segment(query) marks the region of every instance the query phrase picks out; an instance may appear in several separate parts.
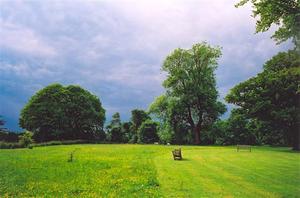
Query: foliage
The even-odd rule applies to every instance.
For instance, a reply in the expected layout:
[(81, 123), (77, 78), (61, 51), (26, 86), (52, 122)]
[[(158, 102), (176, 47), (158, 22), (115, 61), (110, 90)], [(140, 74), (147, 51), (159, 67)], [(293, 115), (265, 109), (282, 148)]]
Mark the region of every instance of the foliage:
[(153, 103), (150, 105), (149, 110), (150, 115), (151, 115), (160, 122), (160, 125), (158, 134), (160, 138), (160, 142), (164, 143), (185, 144), (192, 144), (192, 137), (190, 131), (190, 127), (187, 122), (183, 119), (182, 112), (184, 112), (183, 106), (177, 98), (167, 95), (161, 95), (155, 99)]
[(29, 131), (25, 131), (21, 136), (20, 134), (19, 143), (22, 145), (24, 145), (24, 147), (28, 147), (29, 145), (33, 143), (33, 138), (32, 140), (33, 134), (33, 133)]
[(107, 126), (108, 133), (108, 137), (109, 141), (114, 142), (123, 142), (124, 137), (123, 139), (122, 129), (122, 125), (120, 117), (120, 115), (117, 111), (112, 117), (111, 123)]
[(19, 136), (20, 134), (14, 132), (4, 131), (0, 131), (0, 141), (11, 142), (18, 142), (19, 138)]
[(0, 141), (0, 149), (13, 149), (20, 148), (24, 148), (24, 145), (18, 142), (10, 142)]
[(231, 114), (228, 120), (227, 121), (227, 133), (230, 133), (231, 139), (232, 140), (229, 139), (227, 143), (234, 144), (241, 144), (254, 145), (256, 140), (256, 139), (253, 133), (249, 130), (248, 125), (250, 120), (242, 113), (241, 113), (240, 109), (235, 109), (231, 111)]
[[(244, 151), (236, 152), (236, 147), (226, 146), (181, 146), (183, 157), (187, 160), (179, 161), (173, 161), (171, 151), (179, 146), (145, 145), (101, 145), (66, 145), (46, 147), (37, 147), (30, 151), (25, 149), (13, 150), (0, 150), (0, 196), (5, 197), (124, 197), (236, 197), (297, 197), (300, 193), (299, 187), (300, 183), (299, 165), (300, 155), (285, 148), (271, 147), (252, 147), (252, 152)], [(76, 160), (71, 164), (66, 161), (68, 154), (76, 148), (80, 148), (75, 155)]]
[(169, 124), (165, 124), (160, 127), (157, 128), (159, 128), (158, 132), (157, 132), (160, 143), (166, 144), (169, 143), (174, 143), (176, 141), (174, 137), (174, 132)]
[(250, 1), (253, 5), (253, 16), (259, 18), (256, 23), (256, 32), (264, 32), (268, 30), (273, 24), (279, 25), (278, 30), (274, 33), (272, 37), (279, 43), (283, 42), (290, 38), (292, 38), (297, 47), (299, 48), (300, 43), (300, 5), (298, 0), (242, 0), (235, 6), (237, 7), (241, 6), (245, 4)]
[(293, 149), (300, 149), (299, 137), (300, 104), (299, 106), (300, 96), (299, 88), (300, 80), (300, 69), (299, 64), (300, 56), (293, 51), (291, 51), (284, 53), (280, 53), (274, 57), (264, 65), (264, 71), (253, 77), (235, 86), (225, 98), (228, 102), (239, 106), (244, 113), (250, 118), (254, 118), (269, 124), (270, 130), (282, 135), (276, 136), (278, 137), (290, 145), (293, 145)]
[(132, 143), (136, 143), (138, 139), (138, 135), (137, 135), (139, 127), (143, 124), (142, 123), (148, 119), (150, 119), (149, 115), (143, 110), (137, 109), (135, 109), (131, 111), (131, 123), (132, 123), (130, 127), (131, 134), (130, 141)]
[(150, 115), (152, 115), (162, 123), (167, 122), (170, 116), (170, 98), (163, 94), (155, 98), (155, 100), (150, 104), (149, 109), (148, 111)]
[(112, 119), (110, 125), (113, 129), (113, 127), (121, 128), (121, 121), (119, 112), (116, 112), (116, 113), (112, 115)]
[(72, 85), (64, 87), (59, 84), (52, 84), (39, 91), (33, 96), (21, 111), (20, 122), (20, 126), (28, 130), (33, 131), (34, 137), (37, 141), (62, 140), (73, 139), (93, 139), (101, 137), (101, 131), (103, 134), (103, 126), (105, 119), (105, 111), (102, 107), (99, 98), (80, 87)]
[(283, 146), (287, 144), (286, 140), (284, 137), (284, 133), (282, 132), (279, 133), (278, 130), (273, 130), (272, 125), (272, 123), (267, 123), (269, 122), (262, 121), (256, 118), (247, 118), (248, 122), (246, 126), (248, 131), (255, 136), (255, 141), (257, 145), (270, 145)]
[(233, 143), (232, 139), (234, 138), (231, 133), (232, 132), (228, 130), (228, 124), (227, 120), (217, 120), (212, 126), (209, 131), (208, 135), (207, 135), (210, 142), (217, 145), (229, 145), (233, 144)]
[(269, 60), (263, 65), (264, 70), (268, 72), (279, 72), (285, 69), (290, 69), (294, 68), (299, 67), (300, 63), (300, 57), (298, 53), (294, 50), (290, 50), (287, 52), (280, 52)]
[(225, 120), (219, 120), (215, 122), (211, 128), (205, 131), (204, 135), (203, 140), (206, 144), (227, 145), (243, 144), (258, 145), (274, 145), (281, 146), (286, 145), (286, 139), (283, 132), (278, 133), (278, 130), (272, 130), (272, 123), (265, 122), (254, 118), (250, 118), (240, 110), (243, 110), (239, 108), (237, 109), (233, 109), (229, 118)]
[(115, 128), (110, 129), (110, 141), (113, 142), (122, 142), (123, 140), (121, 128), (113, 127)]
[(133, 135), (130, 129), (131, 129), (131, 127), (132, 123), (130, 122), (124, 122), (123, 124), (122, 122), (122, 126), (123, 142), (127, 143), (125, 142), (129, 142), (129, 141)]
[(6, 130), (5, 126), (4, 128), (5, 122), (5, 121), (1, 115), (0, 116), (0, 133), (3, 132), (7, 131)]
[(162, 95), (158, 97), (150, 104), (148, 113), (157, 120), (159, 121), (159, 129), (158, 134), (160, 142), (165, 144), (167, 143), (174, 142), (174, 129), (171, 124), (172, 116), (172, 107), (170, 98), (165, 95)]
[[(45, 142), (37, 143), (33, 143), (27, 146), (28, 148), (33, 147), (43, 147), (48, 146), (65, 145), (82, 144), (99, 144), (108, 143), (106, 142), (95, 140), (84, 140), (78, 139), (76, 140), (71, 140), (57, 141), (59, 140)], [(0, 141), (0, 149), (9, 149), (24, 148), (25, 146), (23, 143), (19, 142), (10, 142)]]
[(104, 142), (99, 142), (92, 140), (83, 140), (77, 139), (79, 140), (69, 140), (59, 141), (55, 140), (57, 141), (52, 141), (39, 143), (35, 143), (31, 144), (35, 147), (54, 146), (57, 145), (64, 145), (81, 144), (89, 144), (94, 143), (92, 144), (98, 143), (102, 143)]
[(158, 125), (155, 121), (149, 120), (145, 120), (141, 125), (138, 130), (138, 142), (141, 143), (151, 143), (158, 142), (159, 138), (158, 137), (157, 130), (158, 132)]
[(207, 144), (228, 145), (244, 144), (251, 145), (255, 145), (256, 143), (256, 137), (254, 131), (255, 130), (250, 130), (249, 126), (251, 122), (251, 120), (246, 117), (240, 110), (241, 109), (232, 109), (230, 117), (226, 120), (217, 120), (209, 130), (205, 131), (205, 140)]
[[(167, 107), (174, 106), (170, 112), (166, 111), (158, 117), (165, 118), (166, 115), (173, 115), (171, 120), (169, 121), (172, 122), (176, 119), (181, 121), (179, 127), (190, 128), (194, 134), (194, 142), (199, 145), (200, 141), (200, 130), (210, 126), (221, 114), (225, 112), (225, 106), (221, 103), (217, 101), (218, 94), (216, 89), (216, 85), (214, 72), (217, 66), (217, 59), (221, 56), (221, 52), (219, 48), (213, 48), (206, 43), (194, 44), (191, 49), (175, 49), (165, 60), (162, 68), (167, 74), (167, 79), (162, 83), (167, 90), (166, 97), (170, 98), (170, 103)], [(157, 103), (164, 102), (164, 96), (157, 99)], [(163, 107), (161, 105), (157, 107)]]

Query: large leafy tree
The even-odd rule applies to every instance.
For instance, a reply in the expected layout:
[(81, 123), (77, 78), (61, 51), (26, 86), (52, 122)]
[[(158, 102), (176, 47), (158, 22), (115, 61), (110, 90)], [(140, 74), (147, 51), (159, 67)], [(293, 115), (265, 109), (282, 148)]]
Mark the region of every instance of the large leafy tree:
[(117, 112), (116, 113), (112, 115), (112, 117), (111, 124), (110, 124), (112, 127), (121, 128), (121, 124), (122, 126), (121, 121), (120, 114), (121, 113)]
[(98, 97), (78, 86), (71, 85), (65, 87), (59, 84), (52, 84), (37, 92), (29, 101), (22, 110), (19, 121), (21, 127), (34, 132), (34, 138), (38, 141), (44, 141), (58, 139), (92, 139), (97, 137), (103, 130), (103, 126), (105, 119), (105, 112)]
[(129, 121), (130, 122), (124, 122), (123, 121), (122, 126), (123, 142), (127, 142), (131, 139), (132, 135), (133, 135), (131, 131), (131, 127), (132, 123)]
[(112, 119), (110, 123), (107, 127), (109, 135), (109, 140), (113, 142), (122, 142), (123, 140), (122, 127), (121, 118), (120, 120), (120, 115), (117, 111), (114, 115), (113, 113)]
[(159, 121), (160, 125), (158, 134), (161, 142), (166, 143), (171, 142), (177, 144), (186, 144), (191, 143), (191, 139), (189, 131), (189, 125), (185, 119), (185, 114), (183, 114), (184, 110), (184, 106), (178, 98), (163, 94), (155, 99), (153, 103), (150, 105), (149, 110), (150, 115), (152, 115)]
[(285, 41), (291, 37), (299, 50), (300, 34), (300, 5), (299, 0), (242, 0), (235, 6), (237, 7), (242, 6), (248, 2), (251, 2), (253, 5), (253, 16), (257, 18), (258, 17), (256, 24), (256, 32), (264, 32), (268, 30), (273, 24), (279, 25), (278, 30), (273, 34), (272, 38), (276, 40), (279, 43)]
[(179, 108), (181, 110), (180, 115), (181, 119), (191, 128), (194, 134), (194, 140), (195, 144), (200, 144), (200, 133), (201, 129), (211, 125), (216, 119), (220, 115), (225, 112), (225, 107), (222, 103), (217, 101), (218, 93), (216, 89), (216, 82), (214, 72), (217, 67), (217, 59), (221, 56), (221, 52), (219, 48), (210, 47), (206, 42), (193, 45), (191, 49), (175, 49), (165, 60), (162, 67), (163, 71), (167, 72), (167, 77), (163, 84), (167, 91), (167, 95), (175, 98)]
[(171, 124), (172, 117), (171, 116), (172, 107), (170, 98), (163, 94), (163, 95), (156, 97), (154, 101), (150, 104), (148, 111), (150, 115), (151, 116), (155, 118), (159, 123), (160, 124), (158, 134), (161, 143), (167, 143), (174, 142), (174, 130), (172, 130), (173, 126)]
[(158, 137), (157, 130), (158, 132), (158, 125), (155, 121), (149, 120), (147, 120), (143, 122), (139, 128), (138, 133), (138, 142), (143, 143), (152, 143), (157, 142), (159, 138)]
[(229, 118), (226, 120), (227, 128), (226, 134), (229, 135), (229, 139), (229, 143), (234, 144), (255, 144), (256, 142), (255, 134), (250, 130), (249, 129), (248, 125), (250, 124), (251, 120), (247, 118), (245, 114), (240, 110), (242, 109), (233, 109)]
[(150, 119), (149, 115), (143, 110), (137, 109), (135, 109), (131, 111), (131, 123), (130, 130), (132, 134), (132, 137), (130, 139), (131, 142), (137, 142), (138, 135), (137, 135), (139, 127), (143, 124), (142, 123), (148, 119)]
[(167, 122), (170, 116), (170, 98), (164, 94), (155, 98), (155, 100), (150, 104), (149, 109), (148, 111), (151, 116), (153, 114), (162, 124)]
[(241, 108), (237, 108), (232, 110), (229, 118), (225, 120), (219, 120), (216, 122), (214, 124), (207, 133), (207, 138), (213, 143), (220, 145), (246, 144), (257, 144), (261, 145), (262, 144), (283, 145), (282, 137), (281, 134), (273, 133), (273, 130), (270, 131), (269, 128), (270, 124), (261, 121), (257, 119), (250, 118), (245, 114)]
[(280, 53), (264, 64), (264, 71), (258, 74), (258, 75), (235, 86), (226, 97), (227, 101), (240, 107), (247, 116), (251, 118), (255, 118), (264, 122), (269, 123), (270, 127), (279, 134), (284, 134), (284, 135), (290, 145), (291, 144), (295, 150), (300, 150), (299, 122), (300, 118), (299, 114), (300, 110), (300, 91), (299, 87), (300, 83), (300, 56), (294, 51), (287, 51), (289, 52)]

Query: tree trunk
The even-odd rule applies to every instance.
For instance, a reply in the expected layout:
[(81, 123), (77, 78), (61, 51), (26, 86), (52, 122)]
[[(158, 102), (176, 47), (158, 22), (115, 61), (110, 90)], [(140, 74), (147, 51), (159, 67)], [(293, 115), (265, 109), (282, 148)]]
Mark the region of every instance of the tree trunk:
[(193, 130), (194, 132), (195, 140), (194, 141), (196, 145), (199, 145), (200, 143), (200, 127), (199, 126), (195, 126)]

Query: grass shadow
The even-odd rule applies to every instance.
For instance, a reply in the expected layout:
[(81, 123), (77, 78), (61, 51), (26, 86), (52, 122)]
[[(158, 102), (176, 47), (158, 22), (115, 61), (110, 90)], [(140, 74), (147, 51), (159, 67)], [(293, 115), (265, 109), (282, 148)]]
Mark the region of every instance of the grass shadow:
[(278, 152), (291, 153), (300, 153), (300, 151), (294, 150), (290, 147), (273, 146), (272, 146), (260, 146), (262, 147), (258, 147), (260, 151), (263, 150), (274, 152)]
[(191, 160), (187, 158), (183, 158), (180, 160), (173, 160), (176, 161), (191, 161)]
[(298, 153), (299, 155), (300, 151), (289, 149), (291, 150), (270, 150), (273, 151), (279, 152), (292, 153)]

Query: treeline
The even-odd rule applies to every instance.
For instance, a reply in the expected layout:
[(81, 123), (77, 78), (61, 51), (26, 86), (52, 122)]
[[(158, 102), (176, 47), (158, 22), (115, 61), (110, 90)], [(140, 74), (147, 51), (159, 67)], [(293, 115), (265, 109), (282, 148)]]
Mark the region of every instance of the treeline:
[[(36, 143), (57, 140), (61, 141), (78, 139), (99, 142), (132, 143), (152, 143), (156, 142), (178, 144), (216, 144), (221, 145), (244, 144), (293, 146), (294, 149), (299, 150), (300, 90), (300, 55), (294, 50), (279, 53), (264, 64), (262, 72), (251, 78), (233, 87), (225, 98), (228, 103), (233, 103), (237, 107), (232, 110), (228, 119), (223, 120), (219, 118), (226, 110), (225, 105), (218, 100), (214, 71), (217, 65), (217, 59), (220, 55), (220, 49), (211, 47), (206, 43), (200, 43), (187, 50), (177, 49), (167, 57), (163, 65), (163, 70), (167, 72), (167, 77), (163, 84), (166, 89), (166, 93), (156, 98), (146, 111), (137, 109), (132, 110), (130, 121), (122, 123), (119, 112), (114, 114), (109, 124), (105, 128), (105, 111), (98, 97), (78, 86), (71, 85), (65, 87), (59, 84), (52, 84), (37, 92), (29, 101), (22, 110), (20, 116), (20, 127), (32, 132), (32, 138)], [(18, 142), (20, 137), (13, 133), (5, 132), (2, 126), (0, 136), (0, 141), (11, 142)], [(4, 125), (3, 118), (0, 125)]]
[[(167, 89), (166, 93), (156, 98), (146, 111), (138, 109), (132, 110), (130, 121), (122, 122), (119, 113), (115, 113), (108, 125), (104, 128), (105, 116), (105, 111), (102, 107), (99, 98), (80, 87), (71, 85), (66, 87), (59, 84), (52, 84), (37, 92), (23, 109), (20, 118), (20, 127), (33, 132), (32, 138), (36, 143), (49, 141), (84, 140), (92, 142), (133, 143), (150, 143), (159, 142), (163, 144), (169, 143), (174, 144), (209, 144), (226, 145), (239, 144), (292, 146), (295, 150), (299, 144), (299, 102), (300, 58), (296, 51), (280, 52), (264, 64), (263, 71), (255, 76), (235, 86), (225, 98), (227, 102), (234, 104), (236, 108), (232, 110), (228, 119), (221, 120), (219, 116), (225, 111), (225, 106), (218, 101), (213, 72), (206, 71), (209, 67), (204, 68), (200, 67), (190, 71), (188, 67), (178, 67), (172, 70), (175, 74), (170, 74), (163, 84)], [(178, 64), (177, 57), (187, 56), (186, 61), (192, 61), (187, 58), (197, 59), (188, 53), (202, 51), (199, 58), (204, 54), (203, 48), (210, 49), (206, 43), (193, 46), (192, 50), (182, 51), (176, 51), (167, 58)], [(18, 142), (23, 135), (5, 131), (1, 126), (0, 141), (11, 142)], [(199, 84), (195, 83), (194, 78), (187, 75), (194, 75), (197, 70)], [(1, 119), (0, 126), (4, 125), (3, 119)], [(205, 72), (205, 80), (201, 79), (204, 75)], [(203, 62), (209, 62), (203, 58)], [(176, 53), (187, 53), (179, 55)]]
[(137, 143), (153, 143), (159, 141), (158, 133), (159, 129), (159, 124), (151, 119), (151, 117), (143, 110), (138, 109), (134, 109), (131, 113), (131, 118), (129, 122), (121, 122), (120, 115), (119, 113), (115, 113), (112, 117), (110, 124), (106, 128), (106, 132), (107, 136), (106, 139), (108, 142)]
[(220, 120), (219, 117), (225, 110), (224, 105), (217, 100), (217, 94), (215, 86), (215, 78), (212, 72), (215, 68), (215, 59), (219, 53), (211, 48), (205, 43), (194, 45), (190, 50), (176, 49), (166, 60), (162, 68), (168, 73), (167, 79), (162, 83), (166, 89), (166, 93), (158, 97), (150, 106), (149, 110), (160, 122), (160, 126), (159, 137), (162, 142), (172, 142), (178, 144), (189, 144), (193, 143), (226, 145), (239, 144), (271, 145), (292, 146), (294, 150), (299, 150), (300, 146), (300, 85), (300, 56), (296, 49), (278, 53), (263, 65), (263, 71), (255, 76), (239, 84), (232, 88), (225, 98), (226, 102), (234, 104), (235, 106), (228, 119)]
[(163, 84), (166, 89), (166, 93), (156, 98), (147, 111), (138, 109), (132, 110), (130, 121), (122, 122), (119, 113), (115, 113), (108, 125), (104, 128), (105, 118), (105, 111), (98, 97), (78, 86), (71, 85), (65, 87), (59, 84), (52, 84), (37, 92), (29, 101), (22, 110), (20, 116), (20, 126), (33, 134), (24, 133), (20, 135), (8, 132), (3, 128), (4, 122), (1, 117), (0, 122), (0, 141), (9, 142), (17, 142), (21, 139), (31, 138), (37, 143), (51, 141), (86, 140), (90, 142), (135, 143), (150, 143), (159, 142), (163, 144), (169, 143), (174, 144), (208, 144), (227, 145), (238, 144), (273, 145), (292, 146), (295, 150), (299, 149), (300, 92), (299, 88), (300, 82), (300, 55), (294, 50), (279, 53), (264, 64), (262, 72), (251, 78), (233, 87), (225, 98), (227, 102), (235, 105), (228, 119), (222, 119), (218, 118), (226, 111), (225, 105), (218, 100), (214, 72), (217, 65), (216, 59), (220, 56), (220, 48), (214, 48), (205, 43), (200, 43), (187, 50), (177, 49), (166, 58), (163, 68), (168, 74)]
[[(287, 52), (280, 52), (263, 65), (263, 71), (251, 78), (239, 84), (232, 88), (226, 97), (226, 101), (237, 106), (238, 108), (232, 111), (231, 116), (228, 120), (227, 126), (234, 123), (236, 129), (231, 131), (236, 131), (232, 134), (235, 138), (241, 136), (249, 139), (248, 141), (257, 144), (286, 145), (292, 146), (296, 150), (300, 150), (300, 62), (300, 54), (295, 50), (291, 50)], [(237, 131), (244, 131), (242, 133)], [(225, 122), (225, 128), (227, 127)]]
[[(52, 84), (37, 92), (22, 109), (19, 122), (21, 127), (32, 132), (32, 138), (37, 142), (42, 142), (54, 140), (66, 140), (83, 139), (83, 140), (131, 143), (152, 143), (158, 141), (162, 143), (185, 144), (217, 144), (221, 145), (240, 144), (265, 144), (291, 146), (296, 150), (300, 150), (300, 33), (300, 6), (295, 0), (287, 1), (257, 1), (242, 0), (236, 6), (242, 6), (248, 2), (253, 4), (253, 14), (259, 18), (256, 24), (256, 32), (266, 32), (274, 23), (280, 26), (271, 37), (280, 43), (291, 39), (295, 45), (294, 49), (287, 52), (280, 52), (263, 65), (263, 71), (251, 78), (233, 87), (225, 98), (226, 102), (235, 106), (228, 119), (221, 120), (220, 116), (226, 111), (226, 107), (219, 99), (216, 84), (215, 72), (218, 60), (221, 55), (221, 48), (211, 46), (206, 42), (195, 44), (189, 49), (175, 49), (163, 62), (162, 69), (167, 75), (163, 83), (165, 90), (164, 94), (156, 98), (147, 111), (137, 109), (132, 111), (130, 121), (122, 123), (119, 112), (114, 114), (110, 123), (105, 128), (105, 111), (98, 97), (78, 86), (71, 85), (65, 87), (59, 84)], [(31, 133), (27, 132), (20, 138), (30, 143)], [(15, 136), (8, 133), (0, 136), (2, 141)]]

